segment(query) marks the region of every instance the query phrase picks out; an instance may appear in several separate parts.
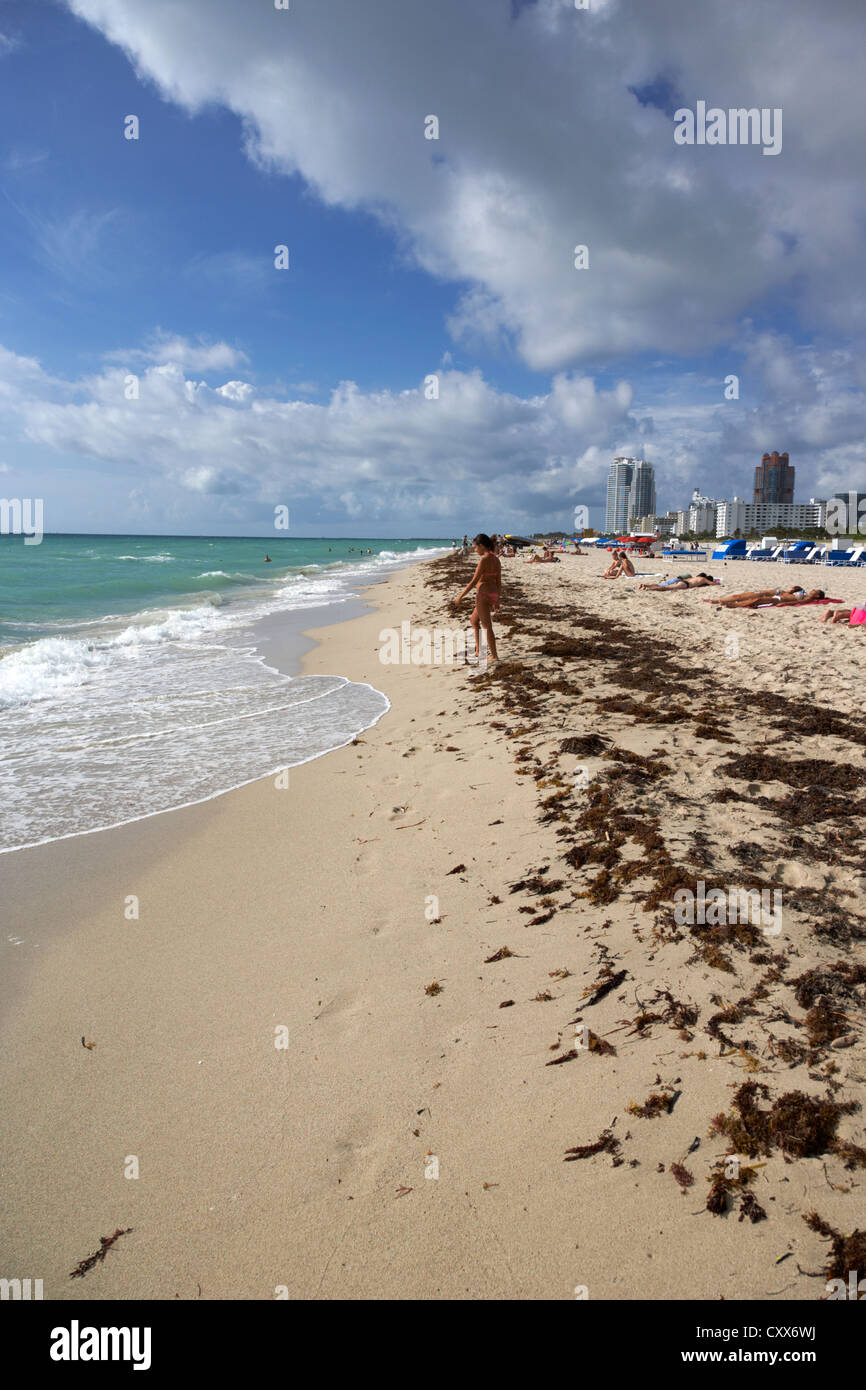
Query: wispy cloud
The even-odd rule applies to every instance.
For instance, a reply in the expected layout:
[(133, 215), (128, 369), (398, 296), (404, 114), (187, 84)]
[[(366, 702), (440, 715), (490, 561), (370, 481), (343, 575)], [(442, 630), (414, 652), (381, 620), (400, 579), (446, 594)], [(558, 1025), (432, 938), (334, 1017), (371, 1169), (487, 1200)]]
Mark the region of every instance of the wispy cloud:
[(114, 208), (103, 210), (80, 208), (56, 211), (39, 211), (13, 198), (7, 190), (3, 190), (6, 200), (16, 211), (24, 224), (28, 245), (33, 257), (48, 273), (76, 287), (85, 289), (101, 284), (109, 284), (113, 278), (112, 261), (107, 252), (110, 245), (108, 233), (120, 227), (120, 209)]
[(103, 355), (104, 360), (110, 362), (131, 363), (135, 362), (165, 364), (176, 364), (188, 370), (201, 372), (220, 371), (236, 368), (248, 362), (247, 353), (223, 341), (213, 342), (200, 337), (193, 342), (183, 336), (158, 330), (144, 347), (112, 350)]
[(22, 172), (37, 166), (47, 161), (50, 157), (48, 151), (29, 149), (22, 147), (10, 151), (4, 160), (2, 166), (6, 172), (13, 173)]

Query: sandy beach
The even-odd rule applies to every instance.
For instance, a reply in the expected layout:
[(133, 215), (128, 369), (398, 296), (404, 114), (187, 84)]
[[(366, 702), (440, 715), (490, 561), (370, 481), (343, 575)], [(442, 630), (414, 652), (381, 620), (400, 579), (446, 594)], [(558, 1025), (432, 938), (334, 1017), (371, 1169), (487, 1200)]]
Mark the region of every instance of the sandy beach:
[[(660, 595), (599, 578), (608, 555), (537, 566), (505, 559), (499, 666), (382, 664), (383, 629), (455, 627), (447, 603), (470, 578), (472, 562), (448, 557), (402, 570), (366, 593), (370, 613), (320, 630), (302, 669), (367, 682), (388, 696), (392, 709), (353, 745), (203, 804), (3, 857), (2, 1182), (3, 1267), (43, 1281), (46, 1299), (575, 1299), (819, 1299), (833, 1270), (863, 1265), (863, 1216), (866, 935), (862, 829), (866, 762), (862, 709), (863, 630), (820, 623), (821, 609), (721, 613), (703, 601), (712, 590)], [(695, 561), (723, 579), (724, 592), (800, 580), (850, 602), (866, 598), (862, 572)], [(698, 886), (769, 893), (772, 920), (678, 922), (675, 894)], [(126, 1232), (83, 1278), (69, 1275), (115, 1231)]]

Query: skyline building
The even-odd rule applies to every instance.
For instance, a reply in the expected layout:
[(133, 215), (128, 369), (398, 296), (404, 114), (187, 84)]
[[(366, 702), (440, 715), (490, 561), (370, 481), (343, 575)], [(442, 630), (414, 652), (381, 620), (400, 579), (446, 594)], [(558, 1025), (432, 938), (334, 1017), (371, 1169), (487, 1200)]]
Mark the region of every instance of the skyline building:
[(775, 451), (771, 454), (764, 454), (761, 463), (755, 470), (754, 493), (753, 504), (793, 504), (795, 468), (789, 464), (788, 452), (781, 454)]
[(628, 503), (629, 493), (633, 474), (632, 461), (622, 456), (617, 456), (610, 467), (607, 485), (605, 523), (605, 534), (614, 535), (622, 533), (627, 525)]
[(809, 528), (824, 528), (828, 504), (822, 499), (810, 499), (810, 503), (767, 503), (751, 504), (736, 496), (732, 499), (719, 502), (716, 515), (716, 537), (732, 537), (738, 530), (742, 536), (752, 530), (765, 531), (774, 526)]
[(623, 456), (616, 456), (611, 464), (607, 484), (605, 523), (605, 531), (609, 534), (622, 534), (627, 531), (632, 520), (655, 513), (656, 499), (654, 466), (646, 461)]
[(629, 492), (627, 519), (628, 524), (645, 515), (654, 514), (656, 510), (656, 494), (654, 468), (652, 464), (644, 460), (632, 460), (632, 477)]

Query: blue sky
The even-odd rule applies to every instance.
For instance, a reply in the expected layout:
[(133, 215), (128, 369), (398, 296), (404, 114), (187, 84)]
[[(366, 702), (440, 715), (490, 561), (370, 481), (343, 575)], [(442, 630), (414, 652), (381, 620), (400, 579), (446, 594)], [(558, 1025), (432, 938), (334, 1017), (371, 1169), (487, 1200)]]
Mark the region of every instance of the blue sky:
[[(351, 377), (365, 390), (417, 382), (451, 345), (443, 322), (456, 297), (455, 290), (402, 263), (392, 239), (371, 216), (322, 206), (298, 179), (255, 169), (244, 155), (239, 117), (216, 106), (192, 118), (137, 78), (124, 54), (62, 8), (30, 1), (0, 9), (5, 31), (23, 36), (22, 47), (6, 61), (0, 103), (5, 140), (3, 190), (8, 253), (4, 264), (4, 322), (19, 351), (39, 356), (50, 371), (93, 370), (103, 353), (142, 341), (158, 324), (176, 333), (231, 340), (253, 356), (261, 380), (318, 381), (322, 397), (341, 379)], [(278, 277), (270, 269), (275, 236), (291, 246), (292, 274)], [(138, 142), (122, 138), (124, 114), (138, 114), (143, 132)], [(529, 385), (529, 374), (507, 361), (499, 365), (521, 390)]]
[[(348, 0), (295, 0), (288, 14), (212, 0), (35, 0), (0, 3), (0, 228), (0, 492), (45, 497), (48, 530), (266, 532), (274, 504), (287, 501), (300, 534), (399, 534), (568, 524), (574, 504), (600, 505), (611, 455), (638, 452), (656, 462), (660, 506), (683, 505), (695, 484), (720, 497), (744, 492), (764, 449), (788, 449), (798, 470), (797, 498), (862, 483), (864, 421), (859, 316), (849, 286), (860, 253), (863, 206), (855, 171), (863, 113), (838, 111), (845, 56), (864, 24), (855, 8), (831, 19), (801, 0), (754, 15), (744, 0), (734, 0), (726, 15), (697, 18), (685, 2), (659, 5), (655, 26), (628, 0), (599, 0), (589, 17), (562, 1), (444, 0), (433, 16), (421, 0), (380, 0), (360, 17)], [(785, 104), (786, 146), (777, 160), (752, 149), (676, 150), (670, 134), (673, 101)], [(785, 69), (792, 31), (817, 59), (826, 48), (826, 132), (821, 132), (821, 82), (805, 99), (796, 63)], [(822, 180), (837, 212), (833, 228), (813, 215)], [(126, 402), (121, 385), (131, 371), (142, 380), (141, 401)], [(575, 243), (590, 243), (590, 271), (573, 270)], [(273, 269), (275, 244), (290, 246), (291, 270)], [(440, 140), (424, 141), (423, 118), (438, 112)], [(724, 377), (739, 374), (740, 400), (724, 400)], [(423, 381), (437, 372), (441, 398), (425, 402)], [(140, 140), (122, 138), (126, 115), (139, 117)]]

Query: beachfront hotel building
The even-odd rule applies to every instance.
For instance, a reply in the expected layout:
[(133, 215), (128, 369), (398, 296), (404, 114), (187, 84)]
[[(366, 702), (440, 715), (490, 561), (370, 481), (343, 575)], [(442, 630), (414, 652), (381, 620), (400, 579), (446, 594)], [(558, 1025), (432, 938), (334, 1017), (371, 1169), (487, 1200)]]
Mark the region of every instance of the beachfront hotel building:
[(696, 534), (715, 532), (717, 517), (717, 511), (719, 504), (717, 500), (703, 495), (695, 488), (688, 510), (687, 523), (683, 529)]
[(743, 536), (751, 531), (766, 532), (776, 525), (788, 528), (824, 528), (828, 506), (825, 500), (812, 498), (808, 503), (746, 503), (743, 498), (735, 497), (729, 501), (722, 501), (717, 504), (715, 533), (717, 537), (733, 537), (737, 531)]
[(781, 454), (775, 451), (771, 454), (764, 454), (761, 463), (755, 471), (753, 504), (788, 504), (793, 505), (795, 468), (789, 464), (788, 452)]
[(608, 535), (624, 534), (635, 519), (655, 513), (656, 499), (654, 468), (649, 462), (624, 456), (616, 456), (611, 465), (607, 485), (605, 528)]

